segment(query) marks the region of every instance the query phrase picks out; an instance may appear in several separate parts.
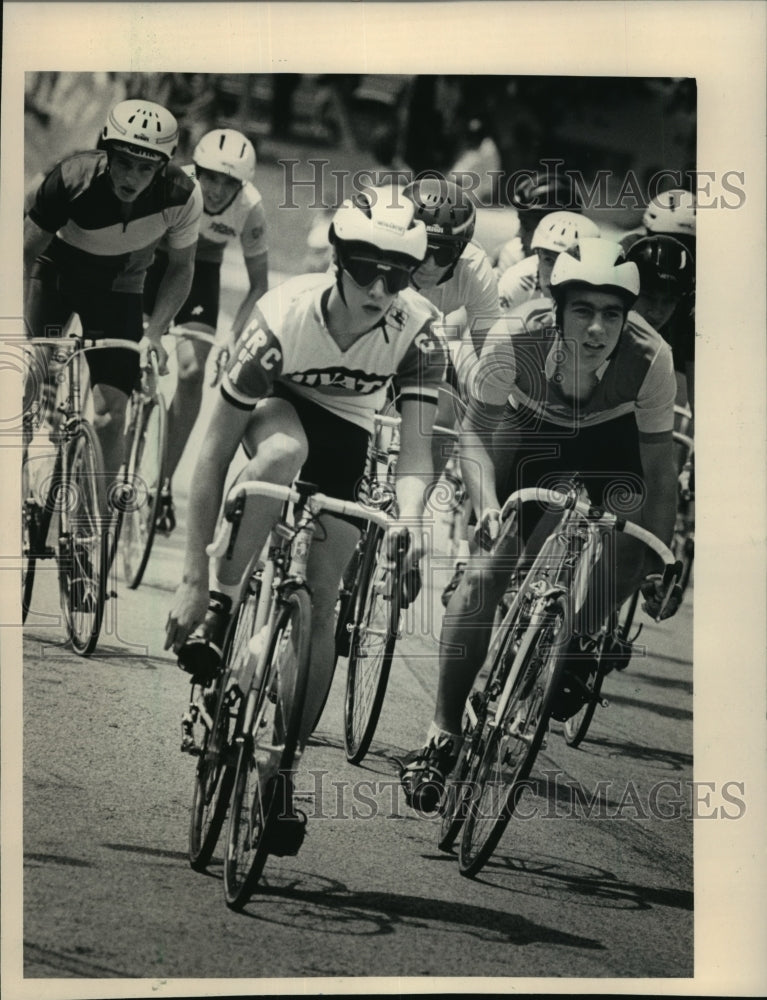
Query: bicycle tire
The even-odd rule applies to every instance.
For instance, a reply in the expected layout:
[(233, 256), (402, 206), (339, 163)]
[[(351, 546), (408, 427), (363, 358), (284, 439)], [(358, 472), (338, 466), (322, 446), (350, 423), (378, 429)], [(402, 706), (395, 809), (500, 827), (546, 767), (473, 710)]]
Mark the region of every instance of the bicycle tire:
[(155, 535), (161, 488), (165, 477), (167, 445), (167, 415), (165, 401), (159, 394), (147, 402), (141, 403), (140, 428), (131, 441), (127, 476), (132, 495), (128, 508), (121, 515), (120, 533), (122, 562), (124, 579), (129, 589), (137, 589), (141, 582), (150, 556)]
[[(530, 620), (521, 634), (522, 643), (530, 636), (530, 640), (514, 681), (512, 691), (502, 718), (493, 726), (491, 713), (486, 720), (482, 757), (478, 764), (459, 848), (459, 872), (471, 878), (482, 869), (495, 850), (517, 806), (547, 729), (553, 697), (558, 689), (565, 663), (563, 644), (557, 641), (557, 636), (569, 634), (569, 616), (563, 599), (559, 597), (550, 600), (540, 623)], [(519, 655), (508, 647), (520, 633), (511, 626), (495, 656)], [(512, 727), (520, 712), (524, 720)], [(499, 792), (494, 801), (494, 788)], [(487, 815), (487, 825), (481, 823)]]
[[(472, 733), (464, 733), (464, 742), (454, 768), (446, 784), (444, 801), (441, 810), (441, 817), (437, 845), (439, 849), (446, 852), (451, 851), (456, 839), (462, 828), (466, 818), (477, 765), (481, 759), (481, 739), (472, 741)], [(479, 723), (480, 732), (483, 724)]]
[(60, 534), (58, 560), (60, 598), (68, 635), (74, 652), (82, 656), (89, 656), (96, 647), (103, 619), (106, 591), (107, 532), (103, 513), (106, 509), (104, 464), (100, 444), (89, 421), (81, 420), (66, 446), (65, 459), (67, 471), (63, 481), (69, 488), (68, 495), (61, 497), (63, 530)]
[[(308, 682), (311, 622), (311, 600), (305, 588), (299, 587), (290, 591), (284, 598), (270, 641), (264, 674), (242, 702), (241, 715), (247, 712), (251, 698), (255, 698), (255, 710), (247, 732), (242, 725), (237, 736), (237, 762), (230, 804), (224, 872), (224, 892), (227, 905), (236, 911), (246, 904), (257, 884), (269, 853), (269, 833), (278, 814), (280, 782), (292, 767), (297, 747)], [(294, 665), (288, 669), (287, 653), (293, 653)]]
[(253, 632), (258, 596), (257, 590), (249, 583), (245, 599), (241, 602), (228, 630), (224, 645), (221, 672), (211, 686), (210, 695), (215, 696), (215, 707), (212, 717), (212, 727), (204, 729), (200, 756), (197, 763), (189, 829), (189, 858), (191, 867), (198, 871), (205, 870), (211, 859), (223, 826), (234, 781), (234, 765), (231, 747), (236, 730), (237, 715), (242, 693), (233, 687), (232, 681), (242, 674), (249, 658), (249, 642)]
[(596, 662), (594, 669), (590, 670), (588, 676), (584, 682), (589, 691), (589, 697), (575, 714), (569, 717), (563, 724), (563, 733), (565, 741), (569, 746), (576, 748), (581, 744), (587, 734), (597, 706), (605, 674), (601, 654)]
[(382, 562), (381, 550), (384, 540), (383, 529), (370, 527), (361, 557), (360, 574), (347, 672), (344, 705), (344, 739), (346, 758), (351, 764), (359, 764), (368, 751), (378, 724), (388, 683), (398, 633), (400, 612), (396, 596), (396, 585), (389, 588), (392, 596), (386, 600), (377, 585), (376, 574)]

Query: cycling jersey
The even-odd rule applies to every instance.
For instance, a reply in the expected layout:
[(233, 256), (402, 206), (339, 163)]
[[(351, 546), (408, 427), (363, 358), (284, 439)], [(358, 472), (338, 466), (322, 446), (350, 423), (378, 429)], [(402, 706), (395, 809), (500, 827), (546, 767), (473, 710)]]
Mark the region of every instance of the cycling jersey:
[(548, 299), (537, 299), (524, 304), (515, 312), (499, 321), (490, 331), (483, 352), (469, 382), (470, 395), (479, 403), (498, 406), (506, 404), (533, 427), (542, 420), (571, 435), (583, 428), (606, 423), (633, 413), (639, 440), (655, 441), (671, 437), (676, 386), (670, 347), (636, 312), (630, 312), (613, 354), (596, 371), (598, 384), (587, 400), (571, 400), (559, 388), (555, 363), (561, 337), (554, 324), (553, 303)]
[[(265, 215), (261, 195), (252, 183), (246, 182), (227, 206), (217, 213), (210, 213), (204, 208), (200, 223), (199, 237), (195, 260), (221, 263), (227, 245), (236, 239), (240, 241), (244, 258), (255, 257), (267, 252)], [(191, 177), (195, 177), (194, 165), (183, 168)]]
[(246, 330), (221, 384), (222, 394), (232, 405), (252, 409), (276, 381), (287, 384), (293, 391), (370, 432), (373, 428), (373, 413), (384, 406), (388, 382), (396, 375), (403, 399), (423, 399), (436, 404), (446, 365), (446, 347), (433, 325), (438, 313), (419, 295), (410, 288), (398, 293), (385, 316), (346, 350), (339, 348), (327, 329), (326, 316), (327, 301), (335, 280), (330, 274), (311, 274), (294, 277), (266, 293), (259, 301), (251, 324)]
[(108, 173), (107, 153), (102, 151), (86, 151), (65, 158), (50, 171), (37, 191), (28, 216), (43, 230), (56, 235), (41, 257), (55, 264), (63, 279), (84, 287), (96, 287), (117, 292), (140, 292), (156, 247), (165, 234), (170, 248), (181, 249), (194, 245), (197, 239), (202, 208), (202, 195), (199, 185), (174, 164), (169, 164), (132, 203), (123, 203), (114, 193)]
[(497, 253), (496, 273), (500, 278), (508, 269), (526, 259), (526, 256), (521, 238), (518, 235), (502, 244)]
[(486, 320), (481, 325), (486, 328), (500, 315), (500, 311), (497, 283), (490, 261), (482, 248), (473, 243), (469, 243), (450, 272), (433, 288), (417, 289), (420, 295), (426, 298), (445, 316), (462, 308), (466, 311), (467, 329), (472, 330), (477, 320)]
[(538, 256), (535, 254), (523, 259), (506, 270), (498, 280), (498, 289), (501, 308), (506, 312), (514, 310), (523, 303), (530, 300), (543, 297), (539, 281), (538, 266)]

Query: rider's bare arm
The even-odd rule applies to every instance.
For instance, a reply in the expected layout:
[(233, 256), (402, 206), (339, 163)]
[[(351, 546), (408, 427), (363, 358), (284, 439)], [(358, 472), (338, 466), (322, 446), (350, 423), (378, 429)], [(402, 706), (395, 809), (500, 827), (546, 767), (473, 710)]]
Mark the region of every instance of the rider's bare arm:
[(240, 305), (233, 321), (231, 331), (234, 339), (238, 340), (252, 312), (254, 305), (266, 293), (268, 286), (268, 254), (265, 252), (256, 256), (244, 258), (249, 280), (249, 290)]

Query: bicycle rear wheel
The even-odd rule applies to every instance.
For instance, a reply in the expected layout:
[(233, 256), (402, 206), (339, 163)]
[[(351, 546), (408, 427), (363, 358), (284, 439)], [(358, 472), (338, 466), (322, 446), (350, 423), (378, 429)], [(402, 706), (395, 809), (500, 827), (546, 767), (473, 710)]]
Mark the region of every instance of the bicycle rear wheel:
[[(473, 876), (486, 864), (499, 842), (518, 803), (547, 729), (552, 699), (559, 685), (565, 661), (563, 637), (569, 633), (568, 616), (563, 598), (547, 598), (547, 605), (539, 616), (534, 612), (524, 628), (512, 626), (496, 655), (501, 658), (513, 657), (513, 687), (502, 717), (495, 720), (491, 711), (486, 721), (481, 760), (478, 764), (470, 798), (459, 851), (459, 868), (462, 875)], [(519, 615), (523, 613), (525, 602), (520, 607)]]
[(358, 592), (353, 614), (353, 624), (347, 674), (344, 708), (344, 735), (346, 758), (355, 765), (362, 760), (370, 747), (379, 719), (385, 695), (398, 633), (400, 614), (395, 585), (388, 587), (392, 597), (385, 597), (380, 578), (380, 568), (383, 562), (381, 553), (384, 537), (382, 529), (370, 527), (362, 555)]
[(61, 496), (61, 513), (62, 529), (59, 541), (59, 586), (61, 603), (72, 648), (78, 655), (87, 656), (95, 649), (101, 627), (106, 597), (106, 550), (108, 534), (105, 529), (105, 474), (101, 448), (92, 425), (82, 420), (66, 448), (66, 472), (62, 479), (67, 493)]
[(588, 691), (588, 697), (584, 692), (584, 701), (580, 709), (563, 722), (563, 733), (566, 743), (573, 748), (578, 747), (585, 737), (587, 733), (598, 703), (604, 676), (603, 661), (601, 652), (593, 667), (582, 680)]
[(211, 859), (223, 825), (234, 780), (235, 762), (232, 745), (242, 693), (237, 680), (243, 676), (249, 657), (249, 642), (252, 636), (258, 598), (257, 590), (252, 581), (248, 587), (247, 594), (230, 626), (224, 646), (222, 671), (212, 684), (202, 693), (203, 704), (213, 707), (210, 724), (205, 723), (200, 756), (197, 764), (189, 830), (189, 857), (191, 866), (196, 870), (203, 870)]
[(230, 806), (224, 874), (224, 890), (227, 906), (237, 910), (246, 903), (261, 876), (269, 851), (269, 835), (284, 801), (280, 791), (295, 759), (308, 679), (311, 620), (311, 602), (306, 589), (296, 589), (288, 594), (280, 611), (270, 642), (264, 675), (243, 702), (242, 717), (255, 699), (255, 706), (250, 724), (236, 737), (237, 763)]
[(162, 484), (165, 476), (167, 441), (167, 414), (164, 399), (159, 394), (148, 401), (134, 401), (141, 409), (137, 416), (135, 433), (130, 444), (127, 479), (130, 491), (121, 519), (120, 540), (124, 578), (129, 589), (136, 589), (141, 583), (150, 555), (154, 538)]

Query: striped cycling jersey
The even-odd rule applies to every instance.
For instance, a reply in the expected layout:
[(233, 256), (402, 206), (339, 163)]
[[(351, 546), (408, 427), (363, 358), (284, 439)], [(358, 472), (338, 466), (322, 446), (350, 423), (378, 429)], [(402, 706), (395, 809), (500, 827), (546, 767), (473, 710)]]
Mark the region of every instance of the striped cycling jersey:
[(498, 280), (498, 287), (501, 309), (505, 312), (510, 312), (531, 299), (541, 298), (543, 294), (540, 287), (538, 269), (538, 257), (535, 253), (507, 269)]
[[(237, 192), (232, 201), (217, 213), (210, 213), (204, 207), (200, 223), (199, 238), (195, 257), (197, 261), (221, 263), (227, 246), (235, 240), (239, 240), (244, 258), (252, 258), (267, 252), (266, 231), (266, 220), (261, 194), (252, 183), (246, 182)], [(191, 165), (182, 169), (195, 179), (195, 167)], [(166, 248), (163, 240), (162, 249)]]
[(670, 348), (660, 335), (635, 312), (630, 313), (615, 350), (596, 372), (598, 383), (587, 400), (574, 400), (562, 393), (557, 380), (556, 362), (561, 342), (554, 320), (552, 302), (544, 298), (524, 303), (518, 310), (503, 318), (491, 329), (481, 356), (469, 382), (469, 392), (475, 403), (496, 406), (508, 405), (523, 416), (525, 411), (561, 428), (569, 435), (581, 428), (601, 424), (633, 412), (640, 440), (651, 441), (671, 437), (673, 426), (676, 385)]
[(55, 233), (54, 239), (41, 256), (53, 262), (66, 278), (79, 284), (119, 292), (141, 292), (146, 271), (152, 261), (155, 249), (165, 236), (170, 248), (181, 249), (194, 245), (197, 240), (202, 209), (202, 195), (199, 185), (174, 164), (169, 164), (132, 203), (123, 203), (114, 193), (108, 171), (107, 153), (100, 151), (86, 151), (67, 157), (51, 170), (38, 188), (29, 211), (30, 219), (45, 232)]
[(272, 289), (260, 299), (252, 322), (243, 335), (220, 387), (223, 395), (232, 405), (252, 409), (276, 380), (290, 386), (291, 390), (370, 432), (373, 428), (373, 413), (385, 404), (387, 383), (396, 375), (402, 399), (423, 399), (436, 404), (446, 365), (446, 347), (441, 337), (433, 328), (437, 312), (411, 288), (398, 293), (385, 317), (344, 351), (336, 344), (326, 326), (326, 304), (334, 283), (333, 275), (317, 273), (295, 277)]
[(459, 258), (451, 275), (432, 288), (416, 289), (445, 316), (462, 308), (466, 311), (468, 330), (474, 329), (475, 322), (479, 320), (478, 327), (487, 330), (501, 313), (497, 283), (493, 269), (484, 250), (474, 243), (469, 243)]

